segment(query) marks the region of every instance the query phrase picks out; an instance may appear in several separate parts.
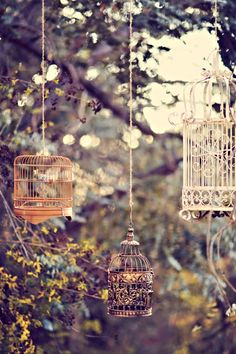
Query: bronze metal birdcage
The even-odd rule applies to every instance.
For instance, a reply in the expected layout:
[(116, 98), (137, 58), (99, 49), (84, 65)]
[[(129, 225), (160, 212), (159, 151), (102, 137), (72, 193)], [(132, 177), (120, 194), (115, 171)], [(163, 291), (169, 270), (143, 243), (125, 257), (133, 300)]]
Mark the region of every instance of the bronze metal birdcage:
[(42, 222), (52, 217), (57, 217), (64, 216), (71, 219), (72, 213), (72, 162), (67, 158), (59, 156), (31, 155), (21, 155), (16, 158), (14, 162), (14, 211), (15, 215), (35, 224)]
[[(183, 179), (182, 202), (183, 209), (180, 214), (183, 218), (188, 220), (201, 218), (209, 212), (211, 212), (213, 217), (218, 216), (230, 215), (234, 207), (236, 195), (236, 165), (235, 161), (236, 137), (236, 126), (235, 103), (236, 87), (232, 73), (228, 70), (219, 70), (219, 54), (217, 50), (214, 54), (213, 67), (213, 71), (204, 71), (204, 78), (198, 82), (190, 86), (189, 96), (188, 100), (189, 104), (189, 112), (186, 104), (186, 114), (183, 123)], [(196, 101), (202, 99), (203, 113), (198, 109)], [(219, 111), (216, 109), (218, 100)]]
[(153, 272), (149, 262), (140, 252), (138, 242), (134, 240), (134, 231), (132, 227), (129, 227), (126, 241), (121, 242), (121, 246), (120, 253), (112, 259), (108, 271), (108, 314), (120, 317), (129, 317), (150, 316), (152, 313), (152, 307), (151, 302), (153, 290), (152, 291), (153, 276)]

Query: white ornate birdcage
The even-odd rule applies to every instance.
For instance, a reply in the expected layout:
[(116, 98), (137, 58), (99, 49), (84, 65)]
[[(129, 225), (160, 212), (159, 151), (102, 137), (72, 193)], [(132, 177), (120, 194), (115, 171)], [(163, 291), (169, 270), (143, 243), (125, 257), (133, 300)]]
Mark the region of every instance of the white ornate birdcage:
[(186, 109), (183, 121), (183, 179), (182, 202), (182, 209), (180, 213), (183, 218), (188, 220), (201, 218), (209, 212), (211, 212), (213, 217), (218, 216), (230, 215), (234, 207), (236, 192), (236, 166), (235, 162), (236, 144), (236, 139), (235, 126), (236, 118), (234, 109), (235, 91), (235, 85), (232, 73), (227, 69), (219, 70), (219, 54), (217, 50), (214, 52), (213, 67), (212, 71), (204, 71), (204, 75), (203, 79), (191, 85), (187, 96), (185, 93), (185, 107)]
[(18, 216), (34, 224), (37, 224), (50, 218), (63, 216), (69, 218), (72, 216), (72, 163), (68, 158), (60, 156), (30, 155), (21, 155), (16, 158), (14, 162), (14, 213)]
[(129, 227), (127, 239), (121, 242), (121, 249), (119, 254), (112, 259), (108, 271), (108, 314), (119, 317), (131, 317), (150, 316), (152, 313), (152, 308), (151, 303), (152, 295), (153, 271), (147, 258), (140, 253), (138, 242), (134, 240), (134, 231), (132, 227)]

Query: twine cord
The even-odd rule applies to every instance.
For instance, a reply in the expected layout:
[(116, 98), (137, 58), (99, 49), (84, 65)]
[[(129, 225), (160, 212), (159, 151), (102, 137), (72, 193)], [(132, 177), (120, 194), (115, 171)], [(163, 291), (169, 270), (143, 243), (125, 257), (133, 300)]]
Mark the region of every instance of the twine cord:
[(133, 160), (132, 141), (133, 119), (133, 64), (132, 59), (133, 49), (133, 0), (130, 0), (129, 7), (129, 62), (129, 132), (130, 137), (129, 158), (129, 196), (130, 218), (130, 223), (132, 226), (133, 222)]
[(45, 65), (45, 0), (42, 0), (42, 6), (41, 25), (41, 42), (42, 48), (41, 46), (42, 52), (41, 64), (42, 76), (42, 88), (41, 92), (42, 96), (41, 95), (42, 109), (42, 140), (43, 154), (44, 156), (46, 151), (45, 144), (45, 78), (46, 74)]
[(218, 6), (218, 0), (215, 0), (214, 3), (214, 14), (213, 12), (214, 18), (214, 29), (217, 42), (218, 44), (218, 34), (217, 36), (218, 30), (218, 19), (219, 15)]

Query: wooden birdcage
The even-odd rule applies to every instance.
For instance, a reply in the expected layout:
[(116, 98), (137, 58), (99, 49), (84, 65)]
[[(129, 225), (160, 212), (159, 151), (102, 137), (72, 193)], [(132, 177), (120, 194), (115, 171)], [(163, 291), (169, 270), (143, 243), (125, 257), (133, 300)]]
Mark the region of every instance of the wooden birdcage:
[[(235, 85), (232, 73), (228, 70), (219, 70), (219, 57), (218, 50), (215, 54), (213, 64), (213, 70), (204, 73), (204, 78), (190, 87), (188, 100), (190, 111), (186, 110), (187, 112), (183, 121), (183, 176), (182, 207), (181, 216), (187, 220), (200, 218), (210, 212), (215, 216), (229, 216), (234, 207), (236, 192), (236, 166), (235, 162), (236, 144), (236, 136), (235, 125), (236, 119), (234, 110), (235, 90)], [(199, 117), (198, 101), (202, 101), (203, 110)]]
[(52, 217), (58, 217), (63, 216), (69, 218), (72, 216), (72, 165), (71, 161), (67, 158), (59, 156), (31, 155), (23, 155), (17, 157), (14, 162), (14, 211), (15, 215), (35, 224), (42, 222)]
[(153, 273), (149, 261), (140, 252), (138, 242), (134, 240), (133, 228), (131, 226), (128, 231), (127, 238), (125, 241), (121, 242), (121, 249), (119, 254), (112, 259), (108, 271), (108, 314), (120, 317), (129, 317), (150, 316), (152, 313), (152, 308), (151, 304), (152, 294)]

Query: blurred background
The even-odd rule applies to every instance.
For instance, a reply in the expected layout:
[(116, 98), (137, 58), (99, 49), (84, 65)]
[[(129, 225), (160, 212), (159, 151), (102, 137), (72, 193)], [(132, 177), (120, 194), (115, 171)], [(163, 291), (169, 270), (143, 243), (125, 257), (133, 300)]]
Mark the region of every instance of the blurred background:
[[(136, 237), (140, 242), (142, 251), (151, 261), (155, 274), (152, 318), (122, 319), (109, 317), (106, 313), (107, 290), (106, 271), (111, 256), (116, 253), (127, 231), (128, 223), (129, 158), (128, 103), (129, 53), (128, 0), (110, 0), (45, 0), (46, 12), (46, 55), (47, 59), (46, 96), (46, 140), (49, 153), (71, 157), (74, 167), (74, 216), (71, 222), (58, 218), (36, 226), (19, 221), (11, 214), (13, 186), (13, 160), (17, 155), (25, 153), (32, 154), (40, 152), (41, 146), (41, 0), (1, 0), (0, 7), (0, 196), (1, 201), (0, 218), (0, 352), (5, 353), (122, 354), (231, 354), (236, 353), (235, 317), (229, 318), (225, 315), (227, 309), (220, 298), (214, 277), (210, 274), (206, 259), (207, 220), (188, 224), (180, 218), (182, 178), (182, 137), (180, 115), (184, 111), (183, 88), (186, 83), (201, 79), (202, 70), (211, 67), (209, 57), (216, 45), (212, 12), (213, 2), (206, 0), (159, 0), (136, 0), (134, 7), (134, 80), (135, 110), (132, 146), (134, 157), (134, 222)], [(235, 18), (236, 4), (234, 0), (220, 0), (219, 39), (222, 64), (234, 72), (236, 57), (236, 22)], [(234, 229), (234, 225), (224, 235), (221, 242), (221, 265), (232, 282), (236, 284)], [(213, 232), (218, 230), (227, 220), (215, 219), (212, 225)], [(231, 303), (236, 302), (232, 289), (226, 289)]]

